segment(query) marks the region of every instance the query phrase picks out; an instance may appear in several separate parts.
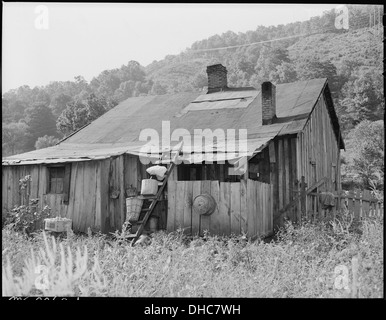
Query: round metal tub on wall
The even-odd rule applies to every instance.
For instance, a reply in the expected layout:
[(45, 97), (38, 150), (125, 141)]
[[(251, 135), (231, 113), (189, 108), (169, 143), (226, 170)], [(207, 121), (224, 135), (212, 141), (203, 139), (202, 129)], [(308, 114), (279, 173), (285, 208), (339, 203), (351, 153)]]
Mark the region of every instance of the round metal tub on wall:
[(208, 215), (212, 214), (215, 210), (216, 208), (216, 204), (215, 200), (211, 195), (207, 194), (201, 194), (197, 196), (196, 196), (193, 201), (193, 208), (195, 212), (201, 215)]

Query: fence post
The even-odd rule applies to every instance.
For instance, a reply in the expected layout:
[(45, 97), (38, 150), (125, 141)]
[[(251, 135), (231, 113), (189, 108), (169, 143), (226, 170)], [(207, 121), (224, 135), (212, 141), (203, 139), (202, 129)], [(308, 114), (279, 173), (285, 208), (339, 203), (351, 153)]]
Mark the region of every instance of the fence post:
[(364, 218), (369, 216), (369, 212), (370, 204), (369, 206), (370, 198), (370, 192), (369, 190), (365, 190), (363, 191), (362, 202), (362, 217)]
[(348, 212), (349, 210), (350, 214), (352, 214), (354, 209), (354, 205), (355, 199), (354, 201), (355, 194), (353, 190), (352, 189), (349, 193), (348, 202)]
[(355, 195), (356, 200), (355, 198), (354, 213), (354, 218), (357, 220), (361, 219), (360, 218), (360, 191), (358, 190), (356, 190)]

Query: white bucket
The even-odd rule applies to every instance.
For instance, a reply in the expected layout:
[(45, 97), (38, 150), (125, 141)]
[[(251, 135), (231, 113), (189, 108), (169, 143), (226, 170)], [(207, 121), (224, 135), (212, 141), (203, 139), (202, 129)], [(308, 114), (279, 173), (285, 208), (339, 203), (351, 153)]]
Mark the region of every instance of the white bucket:
[(153, 179), (144, 179), (142, 180), (141, 189), (141, 194), (144, 195), (156, 195), (158, 190), (158, 184), (157, 180)]

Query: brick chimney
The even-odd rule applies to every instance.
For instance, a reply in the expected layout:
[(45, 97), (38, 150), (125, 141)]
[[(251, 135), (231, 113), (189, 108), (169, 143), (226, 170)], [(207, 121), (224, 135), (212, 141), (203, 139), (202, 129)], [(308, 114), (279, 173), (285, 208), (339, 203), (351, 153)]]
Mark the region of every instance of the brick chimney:
[(220, 64), (216, 64), (207, 67), (208, 81), (208, 89), (207, 93), (211, 93), (221, 91), (227, 88), (227, 72), (226, 68), (222, 65)]
[(276, 118), (276, 89), (275, 85), (268, 81), (263, 83), (262, 84), (261, 88), (262, 98), (262, 124), (264, 125), (268, 125), (273, 123)]

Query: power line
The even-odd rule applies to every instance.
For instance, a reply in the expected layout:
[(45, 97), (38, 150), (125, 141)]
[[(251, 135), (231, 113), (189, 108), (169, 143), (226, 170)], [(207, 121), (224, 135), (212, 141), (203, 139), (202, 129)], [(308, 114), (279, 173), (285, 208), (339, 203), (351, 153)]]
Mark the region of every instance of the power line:
[(224, 47), (216, 48), (202, 49), (192, 50), (192, 52), (200, 52), (211, 51), (222, 50), (226, 49), (244, 47), (259, 44), (268, 43), (276, 41), (284, 40), (294, 38), (316, 34), (317, 33), (310, 33), (308, 34), (303, 34), (297, 35), (281, 38), (274, 39), (261, 41), (247, 44), (237, 45)]
[[(213, 51), (224, 50), (228, 49), (245, 47), (255, 45), (274, 42), (275, 41), (279, 41), (296, 38), (301, 37), (305, 37), (318, 34), (322, 34), (327, 32), (337, 30), (333, 27), (329, 27), (317, 32), (295, 35), (286, 37), (267, 40), (261, 41), (245, 44), (229, 46), (215, 48), (201, 49), (191, 50), (192, 53), (204, 52)], [(356, 23), (356, 29), (367, 28), (373, 28), (371, 27), (378, 28), (381, 24), (382, 21), (381, 18), (382, 15), (380, 10), (379, 12), (378, 19), (375, 18), (376, 14), (375, 13), (376, 9), (374, 7), (374, 14), (373, 23), (371, 23), (371, 16), (372, 12), (369, 13), (370, 19), (365, 16), (359, 17), (355, 19)]]

